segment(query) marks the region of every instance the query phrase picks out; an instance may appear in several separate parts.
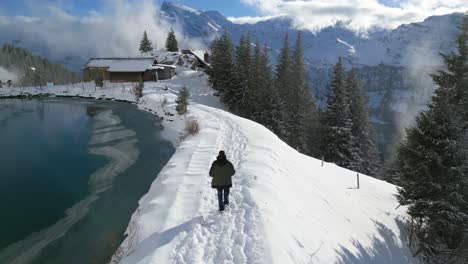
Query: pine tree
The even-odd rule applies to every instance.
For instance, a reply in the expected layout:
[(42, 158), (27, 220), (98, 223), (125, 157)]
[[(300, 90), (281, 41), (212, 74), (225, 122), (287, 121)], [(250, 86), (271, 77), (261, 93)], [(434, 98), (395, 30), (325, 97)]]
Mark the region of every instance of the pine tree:
[(318, 117), (315, 102), (310, 93), (305, 76), (305, 67), (303, 53), (301, 33), (299, 31), (297, 35), (295, 48), (291, 58), (291, 74), (295, 77), (290, 80), (290, 97), (291, 103), (289, 111), (291, 114), (289, 119), (290, 137), (289, 141), (291, 145), (306, 154), (310, 154), (315, 153), (315, 135), (317, 132)]
[(438, 86), (427, 110), (417, 115), (415, 127), (407, 129), (407, 138), (399, 147), (397, 156), (399, 179), (401, 186), (398, 192), (398, 199), (401, 204), (408, 206), (408, 213), (412, 218), (412, 232), (418, 240), (416, 254), (421, 254), (427, 263), (465, 263), (468, 259), (468, 254), (466, 250), (468, 235), (468, 147), (467, 143), (468, 131), (468, 112), (466, 106), (468, 99), (468, 16), (465, 16), (460, 35), (457, 39), (458, 52), (442, 56), (447, 70), (442, 70), (432, 76), (434, 83)]
[(278, 106), (279, 109), (278, 114), (278, 125), (279, 125), (277, 133), (279, 137), (286, 141), (288, 144), (291, 137), (290, 129), (289, 125), (292, 124), (288, 121), (292, 118), (291, 108), (295, 107), (292, 103), (290, 99), (291, 93), (290, 94), (291, 76), (291, 60), (288, 37), (288, 35), (286, 32), (284, 39), (283, 47), (281, 48), (278, 63), (276, 67), (275, 77), (275, 81), (276, 89), (278, 92), (279, 97)]
[(140, 42), (140, 45), (139, 50), (141, 53), (145, 53), (153, 51), (153, 49), (152, 44), (147, 35), (147, 33), (148, 32), (144, 31), (143, 36)]
[(341, 58), (340, 57), (334, 69), (334, 77), (330, 83), (331, 93), (327, 99), (327, 107), (324, 120), (326, 126), (324, 139), (325, 145), (323, 151), (324, 158), (328, 161), (347, 168), (350, 166), (355, 158), (354, 145), (354, 138), (352, 134), (352, 127), (353, 125), (351, 117), (349, 94), (346, 89), (344, 68), (343, 67)]
[(240, 115), (247, 118), (251, 117), (252, 111), (252, 98), (251, 94), (252, 76), (251, 72), (252, 56), (250, 38), (249, 34), (246, 36), (242, 35), (240, 39), (239, 44), (236, 49), (235, 56), (235, 73), (237, 77), (238, 85), (237, 89), (230, 95), (230, 99), (232, 100), (232, 104), (237, 106), (236, 112)]
[(165, 46), (167, 50), (168, 51), (172, 52), (176, 52), (180, 49), (178, 47), (178, 43), (174, 32), (172, 28), (171, 28), (170, 32), (169, 32), (166, 40), (166, 44)]
[(176, 110), (180, 116), (186, 113), (187, 112), (187, 108), (189, 104), (188, 99), (190, 96), (190, 94), (187, 88), (185, 87), (183, 87), (183, 88), (180, 92), (176, 101), (177, 105), (176, 106)]
[(229, 110), (234, 111), (237, 109), (234, 98), (239, 86), (237, 79), (237, 75), (234, 68), (235, 66), (233, 44), (226, 30), (220, 38), (216, 38), (212, 43), (210, 48), (211, 52), (210, 61), (210, 67), (207, 71), (209, 78), (209, 82), (215, 90), (219, 91), (221, 101), (227, 105)]
[(349, 168), (356, 171), (369, 175), (375, 175), (375, 174), (379, 168), (380, 160), (378, 152), (372, 138), (373, 130), (368, 120), (367, 103), (367, 97), (359, 82), (356, 72), (353, 70), (347, 75), (346, 86), (349, 93), (350, 101), (350, 111), (352, 122), (352, 134), (354, 138), (354, 145), (352, 149), (354, 153), (354, 159)]
[[(67, 69), (63, 66), (59, 64), (52, 64), (47, 59), (33, 54), (28, 50), (16, 47), (10, 44), (4, 44), (0, 51), (0, 67), (2, 67), (9, 71), (17, 73), (18, 79), (13, 81), (13, 86), (45, 85), (48, 82), (53, 82), (56, 84), (68, 84), (72, 82), (78, 82), (79, 78), (76, 74)], [(31, 67), (34, 67), (36, 70), (32, 72)]]
[(263, 104), (259, 117), (264, 125), (272, 131), (279, 135), (281, 126), (281, 117), (280, 110), (281, 112), (280, 97), (276, 85), (274, 85), (272, 68), (271, 68), (269, 60), (269, 54), (267, 45), (264, 45), (262, 53), (260, 57), (260, 63), (259, 67), (260, 74), (259, 81), (261, 85), (260, 86), (261, 101)]
[(265, 101), (261, 101), (267, 94), (263, 92), (263, 87), (268, 84), (262, 83), (264, 80), (264, 70), (262, 58), (262, 50), (257, 39), (250, 64), (251, 70), (249, 77), (250, 111), (249, 115), (250, 115), (249, 119), (253, 120), (262, 124), (264, 124), (263, 116), (264, 112), (263, 112), (266, 102)]
[(272, 78), (272, 70), (269, 64), (268, 50), (267, 46), (261, 47), (259, 42), (257, 40), (253, 55), (251, 67), (250, 82), (249, 86), (250, 90), (251, 101), (250, 103), (252, 112), (251, 115), (251, 119), (265, 126), (274, 132), (276, 128), (275, 117), (276, 112), (275, 105), (275, 100), (277, 95)]

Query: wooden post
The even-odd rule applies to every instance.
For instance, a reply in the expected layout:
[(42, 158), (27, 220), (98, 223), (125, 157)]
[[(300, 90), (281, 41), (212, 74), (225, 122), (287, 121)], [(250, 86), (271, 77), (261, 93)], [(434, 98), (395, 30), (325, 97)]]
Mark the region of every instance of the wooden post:
[(321, 164), (322, 168), (324, 164), (324, 156), (322, 156), (322, 160)]
[(361, 188), (360, 187), (359, 173), (357, 173), (357, 189)]

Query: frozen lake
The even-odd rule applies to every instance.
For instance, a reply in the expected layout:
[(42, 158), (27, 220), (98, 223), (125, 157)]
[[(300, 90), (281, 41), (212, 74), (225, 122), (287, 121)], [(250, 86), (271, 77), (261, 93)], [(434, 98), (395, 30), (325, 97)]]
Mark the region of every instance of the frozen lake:
[(173, 145), (161, 137), (162, 125), (155, 115), (138, 110), (134, 105), (116, 102), (50, 98), (29, 100), (9, 99), (0, 100), (0, 228), (0, 263), (106, 263), (119, 245), (131, 216), (138, 206), (137, 202), (147, 191), (156, 176), (174, 152)]

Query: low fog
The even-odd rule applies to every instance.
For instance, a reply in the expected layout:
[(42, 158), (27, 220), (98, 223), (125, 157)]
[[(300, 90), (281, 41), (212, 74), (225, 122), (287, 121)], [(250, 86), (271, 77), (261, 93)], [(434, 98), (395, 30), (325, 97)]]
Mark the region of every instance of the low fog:
[(168, 32), (172, 27), (175, 31), (181, 47), (198, 48), (202, 46), (199, 41), (184, 38), (177, 24), (170, 24), (160, 19), (160, 12), (154, 1), (148, 0), (139, 0), (131, 1), (117, 0), (113, 1), (107, 0), (102, 3), (106, 7), (104, 11), (92, 11), (83, 16), (75, 16), (68, 13), (64, 10), (52, 5), (43, 7), (49, 15), (33, 17), (18, 16), (12, 17), (0, 16), (0, 43), (9, 42), (32, 50), (54, 61), (64, 62), (63, 58), (68, 59), (66, 63), (76, 66), (77, 57), (82, 60), (94, 56), (131, 56), (139, 54), (138, 47), (143, 33), (145, 29), (155, 48), (163, 48)]
[(390, 145), (395, 147), (406, 138), (406, 129), (414, 126), (416, 122), (416, 116), (423, 111), (427, 110), (430, 101), (437, 87), (432, 80), (430, 75), (443, 67), (443, 63), (440, 55), (436, 52), (437, 48), (432, 46), (435, 45), (431, 39), (421, 39), (417, 45), (413, 45), (406, 47), (405, 57), (408, 62), (408, 66), (403, 73), (403, 87), (408, 87), (408, 90), (399, 90), (399, 95), (393, 97), (394, 121), (397, 129), (397, 133)]
[(2, 67), (0, 67), (0, 81), (3, 83), (7, 82), (8, 80), (12, 80), (13, 82), (17, 81), (17, 75), (13, 72), (9, 71)]

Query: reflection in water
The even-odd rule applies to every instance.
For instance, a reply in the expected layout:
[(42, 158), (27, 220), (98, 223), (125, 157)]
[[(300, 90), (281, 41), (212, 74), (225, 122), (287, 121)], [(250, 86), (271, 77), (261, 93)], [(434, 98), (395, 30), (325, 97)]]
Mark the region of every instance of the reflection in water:
[[(13, 114), (9, 117), (0, 116), (0, 120), (17, 119), (22, 115), (35, 114), (36, 121), (43, 131), (41, 140), (46, 140), (49, 152), (75, 151), (75, 146), (68, 141), (58, 140), (64, 129), (73, 134), (88, 133), (87, 137), (78, 137), (78, 139), (86, 139), (86, 144), (81, 140), (77, 140), (91, 157), (105, 157), (106, 162), (95, 168), (93, 173), (87, 173), (87, 192), (86, 197), (82, 197), (65, 211), (65, 215), (53, 224), (34, 233), (23, 239), (0, 250), (0, 263), (30, 263), (38, 260), (44, 263), (60, 263), (64, 261), (71, 263), (78, 263), (89, 260), (93, 253), (84, 244), (80, 244), (80, 248), (90, 256), (83, 254), (72, 258), (72, 254), (77, 254), (77, 249), (70, 250), (71, 245), (76, 245), (78, 239), (82, 243), (81, 234), (70, 234), (71, 228), (83, 230), (79, 233), (91, 232), (97, 234), (94, 229), (98, 226), (107, 225), (106, 221), (117, 217), (126, 216), (119, 222), (117, 230), (107, 231), (104, 237), (112, 236), (116, 247), (131, 213), (135, 209), (137, 200), (148, 188), (155, 175), (153, 170), (160, 169), (160, 165), (147, 166), (147, 161), (139, 162), (140, 148), (145, 144), (139, 144), (139, 138), (151, 140), (156, 144), (161, 140), (153, 135), (147, 126), (143, 128), (149, 134), (139, 137), (141, 130), (138, 126), (136, 131), (128, 127), (126, 123), (130, 120), (143, 122), (149, 120), (138, 120), (137, 116), (142, 115), (141, 119), (149, 119), (146, 114), (126, 105), (115, 103), (95, 103), (91, 104), (87, 101), (79, 100), (56, 101), (48, 100), (38, 100), (32, 103), (34, 111), (24, 111), (22, 103), (14, 102), (10, 110)], [(116, 177), (128, 177), (135, 172), (142, 173), (150, 176), (141, 180), (148, 185), (143, 188), (136, 186), (138, 190), (132, 195), (128, 201), (122, 201), (123, 210), (118, 211), (108, 204), (114, 201), (121, 201), (112, 197), (112, 193), (121, 188), (118, 184), (114, 190), (113, 185)], [(164, 156), (166, 161), (172, 153), (172, 147), (167, 151), (169, 144), (163, 142), (165, 151), (159, 154), (151, 152), (153, 158), (159, 155)], [(156, 118), (152, 117), (149, 127), (155, 130)], [(101, 252), (99, 258), (106, 259), (111, 252)], [(74, 160), (70, 161), (88, 168), (88, 164), (81, 164), (82, 160)], [(68, 169), (65, 165), (60, 173), (69, 174)], [(110, 211), (108, 215), (101, 215), (96, 212)], [(83, 221), (88, 218), (97, 218), (97, 221)], [(61, 108), (58, 113), (57, 104)], [(133, 113), (130, 119), (128, 113)], [(65, 180), (74, 181), (70, 178)], [(44, 251), (48, 247), (52, 248)]]

